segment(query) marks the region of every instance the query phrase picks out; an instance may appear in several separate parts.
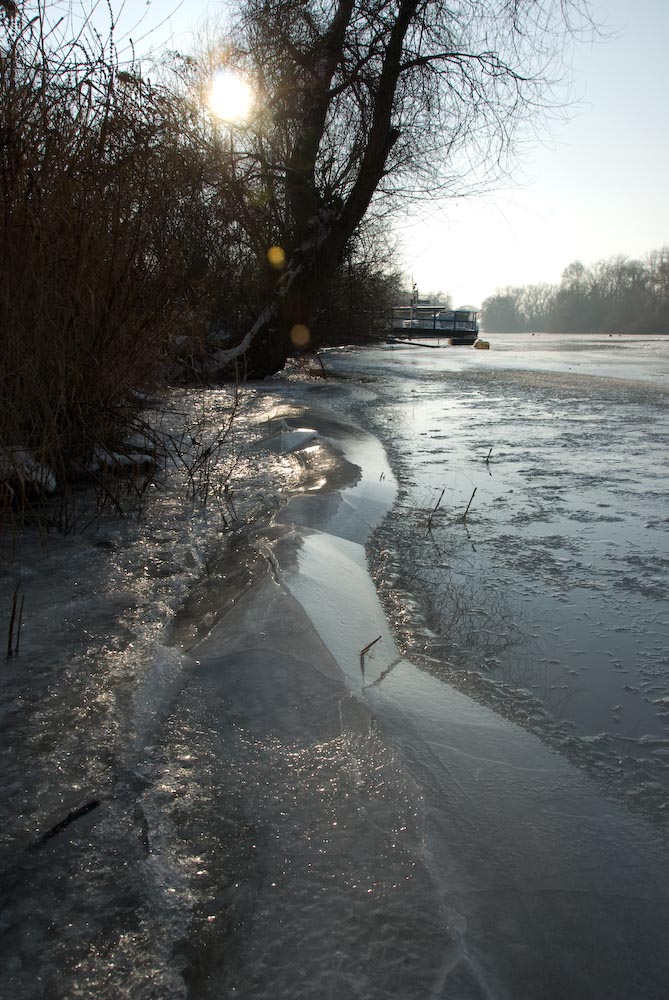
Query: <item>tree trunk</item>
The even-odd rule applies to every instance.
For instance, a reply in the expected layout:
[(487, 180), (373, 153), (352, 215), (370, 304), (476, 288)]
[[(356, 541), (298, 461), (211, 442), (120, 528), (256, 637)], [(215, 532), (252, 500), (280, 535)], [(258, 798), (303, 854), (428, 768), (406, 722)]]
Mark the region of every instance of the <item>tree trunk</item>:
[(235, 347), (219, 354), (217, 377), (221, 379), (261, 379), (276, 373), (283, 368), (290, 353), (297, 348), (308, 348), (311, 340), (312, 313), (320, 291), (333, 276), (351, 234), (341, 219), (336, 219), (327, 227), (323, 228), (320, 236), (296, 253), (277, 282), (269, 302), (252, 327)]
[(320, 288), (326, 284), (339, 264), (347, 244), (361, 223), (384, 172), (389, 153), (399, 133), (392, 126), (393, 105), (401, 64), (405, 36), (420, 0), (400, 0), (388, 37), (382, 69), (373, 100), (373, 111), (366, 140), (361, 150), (357, 177), (346, 199), (335, 215), (316, 190), (314, 172), (317, 153), (325, 126), (328, 91), (352, 12), (352, 0), (340, 0), (336, 14), (324, 39), (322, 75), (314, 80), (316, 92), (307, 106), (301, 132), (286, 172), (286, 185), (295, 225), (296, 251), (275, 287), (271, 301), (237, 347), (223, 356), (220, 377), (261, 378), (274, 374), (282, 369), (293, 346), (308, 347), (302, 338), (308, 334), (312, 310)]

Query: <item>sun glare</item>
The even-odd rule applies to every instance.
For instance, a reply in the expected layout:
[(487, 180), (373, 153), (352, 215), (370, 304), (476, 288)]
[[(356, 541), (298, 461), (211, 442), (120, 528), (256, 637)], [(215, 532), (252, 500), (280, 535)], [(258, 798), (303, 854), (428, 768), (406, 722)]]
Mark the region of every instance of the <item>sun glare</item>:
[(217, 117), (225, 121), (243, 121), (249, 116), (252, 106), (254, 97), (252, 89), (246, 81), (232, 70), (228, 69), (222, 69), (215, 75), (209, 92), (208, 103), (211, 110)]

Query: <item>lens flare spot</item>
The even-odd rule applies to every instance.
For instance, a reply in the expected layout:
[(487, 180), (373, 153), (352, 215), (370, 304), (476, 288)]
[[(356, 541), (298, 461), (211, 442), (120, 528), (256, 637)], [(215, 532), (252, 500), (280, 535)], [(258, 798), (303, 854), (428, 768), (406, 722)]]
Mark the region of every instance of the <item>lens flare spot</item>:
[(309, 344), (310, 338), (310, 330), (305, 324), (297, 324), (290, 330), (290, 338), (294, 346), (300, 348), (304, 348)]
[(276, 269), (284, 269), (286, 262), (286, 256), (284, 250), (278, 246), (271, 246), (267, 252), (267, 258), (270, 266)]

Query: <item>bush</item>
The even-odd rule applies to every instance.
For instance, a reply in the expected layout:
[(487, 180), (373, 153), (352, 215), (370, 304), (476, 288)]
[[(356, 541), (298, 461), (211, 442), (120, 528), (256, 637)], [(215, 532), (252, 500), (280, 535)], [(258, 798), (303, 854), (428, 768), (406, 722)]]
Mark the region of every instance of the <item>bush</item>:
[(52, 472), (61, 489), (78, 476), (96, 450), (117, 448), (132, 428), (138, 405), (135, 390), (152, 384), (167, 370), (175, 344), (183, 358), (201, 352), (214, 315), (227, 312), (219, 289), (228, 289), (228, 306), (236, 294), (235, 280), (243, 255), (235, 229), (230, 162), (202, 112), (179, 87), (147, 82), (134, 64), (121, 71), (115, 58), (112, 36), (105, 40), (92, 33), (67, 40), (49, 25), (41, 3), (34, 19), (6, 4), (0, 6), (0, 323), (2, 328), (0, 442), (0, 478), (11, 479), (8, 467), (25, 455)]

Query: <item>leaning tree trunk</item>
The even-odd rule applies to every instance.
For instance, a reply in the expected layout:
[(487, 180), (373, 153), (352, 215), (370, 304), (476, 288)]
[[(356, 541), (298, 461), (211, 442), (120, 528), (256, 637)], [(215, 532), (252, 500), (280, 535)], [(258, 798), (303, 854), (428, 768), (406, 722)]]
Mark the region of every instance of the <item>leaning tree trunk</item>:
[(318, 238), (310, 240), (295, 253), (275, 285), (270, 300), (251, 328), (236, 346), (218, 354), (216, 377), (222, 380), (233, 378), (239, 380), (264, 378), (276, 373), (284, 367), (290, 353), (296, 349), (309, 349), (312, 312), (318, 301), (320, 291), (333, 276), (352, 231), (345, 220), (337, 218), (322, 226)]
[(405, 37), (420, 0), (400, 0), (389, 33), (381, 72), (373, 101), (373, 111), (365, 143), (361, 145), (357, 176), (345, 200), (335, 215), (316, 190), (315, 164), (326, 121), (330, 85), (353, 9), (352, 0), (340, 0), (335, 17), (323, 40), (322, 71), (312, 79), (316, 92), (307, 103), (302, 130), (287, 171), (287, 189), (296, 226), (297, 250), (276, 285), (270, 301), (249, 331), (235, 348), (219, 355), (219, 377), (262, 378), (280, 371), (294, 345), (295, 328), (308, 329), (312, 310), (320, 290), (332, 276), (342, 257), (346, 245), (362, 221), (385, 170), (388, 155), (399, 134), (391, 123), (396, 87), (402, 68), (402, 54)]

